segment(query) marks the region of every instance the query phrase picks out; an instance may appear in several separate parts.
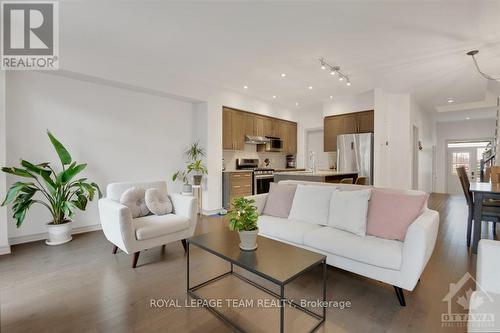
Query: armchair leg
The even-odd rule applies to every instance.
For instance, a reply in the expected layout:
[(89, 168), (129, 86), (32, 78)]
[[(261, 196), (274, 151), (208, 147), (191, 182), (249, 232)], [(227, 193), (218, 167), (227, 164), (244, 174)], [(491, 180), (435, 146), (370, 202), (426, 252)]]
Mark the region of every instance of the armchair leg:
[(182, 239), (181, 241), (185, 252), (187, 252), (187, 243), (185, 239)]
[(132, 268), (136, 268), (136, 267), (140, 253), (140, 251), (138, 251), (134, 253), (133, 261), (132, 264)]
[(118, 248), (115, 244), (113, 247), (113, 249), (112, 253), (115, 254), (117, 253)]
[(394, 286), (393, 286), (395, 290), (396, 294), (396, 295), (401, 306), (406, 306), (404, 295), (402, 288)]

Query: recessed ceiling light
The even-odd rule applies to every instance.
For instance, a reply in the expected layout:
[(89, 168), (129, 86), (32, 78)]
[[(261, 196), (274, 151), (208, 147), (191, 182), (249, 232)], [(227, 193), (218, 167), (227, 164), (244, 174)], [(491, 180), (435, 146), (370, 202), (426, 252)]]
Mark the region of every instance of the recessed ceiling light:
[(326, 68), (325, 64), (324, 66), (323, 64), (321, 67), (322, 70), (325, 70)]
[(242, 88), (247, 89), (248, 89), (248, 85), (247, 87), (246, 85)]
[(308, 89), (311, 90), (314, 88), (311, 86), (309, 86)]
[(351, 86), (351, 83), (349, 81), (345, 84), (348, 86)]
[(446, 101), (449, 103), (453, 103), (454, 101), (454, 100), (450, 98)]
[(333, 96), (331, 95), (328, 97), (331, 99), (333, 99)]
[(339, 81), (343, 81), (345, 79), (343, 77), (339, 77)]
[(470, 117), (466, 117), (466, 120), (470, 120)]
[(281, 77), (285, 78), (283, 77), (286, 77), (286, 73), (282, 73), (281, 76)]
[(332, 70), (331, 72), (330, 70), (330, 75), (332, 75), (332, 76), (336, 74), (336, 72)]
[(278, 96), (274, 95), (272, 97), (273, 99), (277, 99), (275, 98)]
[(297, 106), (300, 104), (297, 102), (294, 104)]

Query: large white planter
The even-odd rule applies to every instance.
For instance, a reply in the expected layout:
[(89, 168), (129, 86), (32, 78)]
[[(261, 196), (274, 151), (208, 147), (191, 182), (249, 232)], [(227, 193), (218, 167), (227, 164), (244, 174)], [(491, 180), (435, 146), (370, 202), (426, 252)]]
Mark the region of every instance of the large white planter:
[(46, 242), (47, 245), (58, 245), (66, 243), (72, 240), (72, 222), (71, 221), (61, 224), (50, 224), (52, 223), (47, 224), (48, 232), (48, 238)]
[(240, 239), (240, 243), (239, 246), (241, 250), (250, 251), (255, 250), (257, 247), (257, 240), (258, 230), (253, 230), (251, 231), (238, 231)]

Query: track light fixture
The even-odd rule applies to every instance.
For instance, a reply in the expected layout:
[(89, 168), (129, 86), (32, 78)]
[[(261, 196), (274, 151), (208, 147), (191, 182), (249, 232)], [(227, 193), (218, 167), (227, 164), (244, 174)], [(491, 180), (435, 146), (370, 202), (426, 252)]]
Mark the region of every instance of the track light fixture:
[(337, 75), (339, 79), (339, 81), (345, 81), (347, 86), (351, 86), (351, 82), (349, 76), (341, 71), (339, 66), (333, 66), (328, 63), (325, 58), (320, 58), (319, 60), (321, 67), (321, 69), (326, 69), (327, 67), (330, 71), (330, 75), (334, 76)]

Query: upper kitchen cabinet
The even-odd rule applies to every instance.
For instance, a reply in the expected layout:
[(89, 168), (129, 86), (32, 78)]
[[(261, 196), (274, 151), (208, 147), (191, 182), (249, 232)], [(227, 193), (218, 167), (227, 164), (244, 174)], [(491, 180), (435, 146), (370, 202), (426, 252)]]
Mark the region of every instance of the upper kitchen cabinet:
[(245, 135), (254, 135), (254, 117), (249, 114), (228, 108), (223, 108), (223, 149), (232, 150), (243, 150), (245, 142)]
[(226, 107), (223, 107), (223, 149), (228, 150), (244, 150), (245, 144), (245, 135), (278, 137), (283, 140), (283, 153), (288, 154), (296, 154), (297, 148), (297, 125), (296, 123), (275, 118), (255, 114)]
[(267, 117), (261, 116), (255, 116), (254, 119), (254, 134), (257, 136), (275, 136), (275, 120), (272, 119)]
[(337, 135), (348, 134), (367, 133), (374, 132), (374, 112), (373, 110), (367, 111), (331, 116), (324, 118), (324, 152), (332, 152), (337, 150)]

